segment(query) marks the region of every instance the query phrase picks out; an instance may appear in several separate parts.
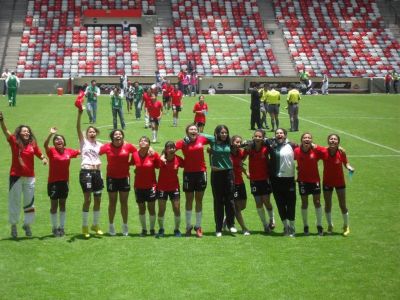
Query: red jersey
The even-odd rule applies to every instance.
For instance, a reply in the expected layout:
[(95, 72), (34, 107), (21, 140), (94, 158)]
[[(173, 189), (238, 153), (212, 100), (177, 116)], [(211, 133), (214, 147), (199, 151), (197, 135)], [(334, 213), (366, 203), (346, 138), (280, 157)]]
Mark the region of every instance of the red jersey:
[(269, 176), (268, 155), (268, 149), (266, 146), (262, 146), (262, 148), (258, 151), (254, 150), (256, 149), (245, 150), (245, 153), (249, 156), (248, 161), (249, 161), (249, 165), (248, 170), (250, 174), (250, 180), (253, 181), (258, 181), (265, 180), (269, 179), (270, 174)]
[(139, 150), (133, 153), (130, 165), (135, 165), (135, 171), (134, 188), (143, 189), (149, 189), (154, 187), (157, 185), (155, 169), (160, 165), (159, 159), (160, 160), (158, 153), (155, 152), (152, 156), (148, 155), (142, 158), (139, 154)]
[(129, 177), (129, 164), (130, 154), (131, 154), (137, 151), (136, 147), (129, 143), (125, 143), (119, 147), (115, 147), (112, 143), (107, 143), (100, 147), (99, 155), (106, 154), (107, 158), (107, 177), (115, 178), (116, 179)]
[(195, 141), (191, 142), (187, 145), (182, 139), (176, 142), (176, 150), (182, 150), (184, 157), (185, 164), (184, 165), (184, 172), (206, 172), (206, 166), (204, 156), (204, 145), (209, 143), (206, 137), (202, 136), (198, 136)]
[(69, 170), (70, 162), (71, 158), (76, 158), (80, 153), (81, 151), (68, 148), (64, 149), (63, 153), (59, 153), (54, 147), (50, 147), (46, 153), (49, 159), (49, 171), (48, 182), (50, 183), (60, 181), (69, 181)]
[(323, 159), (324, 153), (324, 148), (319, 146), (306, 152), (302, 151), (301, 147), (296, 147), (294, 150), (294, 159), (297, 160), (297, 168), (298, 172), (297, 181), (301, 182), (312, 183), (320, 183), (320, 178), (318, 168), (318, 160)]
[[(34, 170), (34, 156), (41, 157), (42, 153), (36, 143), (30, 143), (21, 147), (17, 142), (15, 135), (10, 135), (8, 141), (10, 145), (12, 154), (12, 162), (10, 170), (10, 176), (35, 177)], [(23, 164), (19, 163), (21, 159)]]
[(159, 118), (161, 115), (161, 113), (163, 106), (161, 102), (157, 100), (156, 102), (150, 102), (147, 107), (149, 113), (149, 117), (155, 119)]
[(160, 160), (160, 168), (157, 186), (158, 190), (163, 191), (174, 191), (180, 187), (179, 184), (178, 173), (179, 167), (184, 167), (184, 160), (180, 156), (176, 155), (171, 161), (167, 160), (165, 163)]
[(181, 106), (182, 102), (183, 95), (182, 91), (178, 90), (176, 91), (174, 90), (171, 95), (172, 97), (172, 105), (179, 106)]
[(239, 185), (244, 183), (243, 178), (242, 172), (243, 168), (243, 162), (246, 158), (247, 155), (246, 154), (243, 149), (238, 149), (237, 153), (236, 154), (232, 154), (231, 152), (231, 158), (233, 167), (234, 177), (234, 181), (235, 185)]
[(193, 111), (195, 114), (194, 122), (197, 123), (201, 123), (205, 124), (206, 122), (206, 116), (204, 112), (208, 112), (208, 107), (206, 103), (200, 104), (200, 102), (197, 102), (194, 106)]
[(151, 95), (147, 94), (149, 93), (144, 93), (143, 96), (143, 100), (145, 108), (149, 108), (148, 107), (152, 102)]
[(182, 82), (185, 76), (185, 73), (183, 72), (179, 72), (177, 78), (178, 76), (178, 81), (181, 82)]
[(167, 97), (171, 96), (172, 92), (174, 91), (174, 87), (170, 84), (169, 85), (165, 83), (162, 86), (163, 97)]
[(348, 162), (346, 154), (338, 150), (334, 155), (330, 155), (328, 149), (324, 147), (324, 156), (323, 161), (324, 165), (323, 178), (323, 185), (331, 187), (345, 187), (345, 182), (342, 165), (346, 165)]

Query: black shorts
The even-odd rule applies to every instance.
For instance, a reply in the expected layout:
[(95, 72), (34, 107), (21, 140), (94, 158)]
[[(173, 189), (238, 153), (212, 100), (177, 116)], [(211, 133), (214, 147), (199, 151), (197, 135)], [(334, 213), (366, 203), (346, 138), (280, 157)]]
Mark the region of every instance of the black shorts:
[(159, 125), (160, 121), (158, 118), (150, 118), (149, 121), (150, 123), (154, 123), (155, 125)]
[(323, 185), (323, 190), (326, 191), (333, 191), (333, 189), (340, 190), (344, 189), (346, 188), (345, 184), (344, 186), (335, 187), (331, 186)]
[(92, 192), (97, 195), (101, 195), (102, 190), (104, 187), (104, 183), (101, 175), (101, 171), (99, 170), (94, 170), (82, 169), (81, 168), (79, 178), (80, 176), (80, 183), (82, 190), (84, 193), (88, 192)]
[(247, 199), (247, 195), (246, 188), (244, 183), (237, 185), (235, 183), (234, 188), (234, 192), (233, 196), (234, 201), (246, 200)]
[(130, 179), (129, 177), (123, 178), (115, 178), (107, 177), (106, 180), (106, 184), (107, 192), (119, 192), (117, 191), (125, 192), (129, 192), (130, 190)]
[(173, 105), (172, 104), (172, 108), (174, 111), (178, 111), (178, 112), (182, 111), (182, 110), (181, 106)]
[(250, 181), (251, 191), (251, 192), (253, 196), (257, 196), (268, 195), (272, 193), (272, 188), (269, 180), (262, 180), (258, 181)]
[(162, 190), (157, 191), (157, 198), (160, 200), (168, 200), (168, 198), (172, 201), (179, 200), (180, 198), (180, 191), (181, 190), (177, 189), (173, 191), (160, 191)]
[(171, 101), (171, 96), (163, 96), (163, 104), (165, 104)]
[(321, 194), (321, 189), (320, 184), (319, 182), (315, 183), (299, 182), (298, 183), (299, 191), (300, 195), (304, 196), (309, 195), (316, 195)]
[(68, 196), (69, 190), (69, 186), (68, 181), (56, 181), (58, 182), (54, 182), (48, 183), (47, 188), (47, 193), (51, 200), (66, 199)]
[(135, 193), (136, 201), (137, 203), (152, 202), (156, 201), (156, 195), (157, 197), (156, 188), (155, 186), (149, 189), (139, 189), (135, 188)]
[(134, 98), (128, 98), (127, 96), (126, 100), (128, 103), (133, 104)]
[(193, 192), (195, 191), (200, 192), (205, 190), (207, 186), (207, 173), (205, 172), (184, 172), (183, 175), (183, 191), (186, 192)]
[(205, 123), (199, 122), (197, 122), (196, 125), (198, 127), (204, 127), (205, 125)]

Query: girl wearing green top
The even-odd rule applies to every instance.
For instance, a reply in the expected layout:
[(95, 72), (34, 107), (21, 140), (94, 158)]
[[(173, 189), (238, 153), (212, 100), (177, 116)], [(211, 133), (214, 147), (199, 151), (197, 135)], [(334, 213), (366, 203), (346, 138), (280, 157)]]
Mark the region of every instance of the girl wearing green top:
[(125, 125), (122, 104), (123, 100), (120, 94), (120, 88), (115, 88), (112, 93), (111, 96), (111, 104), (113, 120), (113, 129), (116, 130), (117, 128), (117, 115), (119, 116), (122, 129), (125, 129)]
[(214, 136), (205, 134), (202, 134), (209, 142), (211, 146), (210, 152), (211, 174), (211, 183), (214, 202), (214, 214), (216, 226), (216, 236), (221, 238), (224, 219), (224, 210), (226, 214), (226, 224), (232, 234), (238, 232), (234, 226), (234, 215), (235, 217), (233, 197), (234, 187), (233, 166), (230, 156), (231, 152), (229, 132), (228, 128), (224, 125), (218, 125), (215, 129)]

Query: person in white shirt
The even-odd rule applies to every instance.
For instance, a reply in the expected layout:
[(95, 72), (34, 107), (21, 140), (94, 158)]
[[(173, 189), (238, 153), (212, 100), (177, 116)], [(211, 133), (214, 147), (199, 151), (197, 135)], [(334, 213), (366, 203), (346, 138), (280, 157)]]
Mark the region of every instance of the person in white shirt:
[(3, 82), (3, 98), (6, 94), (7, 90), (7, 86), (6, 81), (7, 79), (10, 75), (10, 73), (7, 68), (6, 68), (4, 72), (3, 72), (1, 76), (4, 81)]

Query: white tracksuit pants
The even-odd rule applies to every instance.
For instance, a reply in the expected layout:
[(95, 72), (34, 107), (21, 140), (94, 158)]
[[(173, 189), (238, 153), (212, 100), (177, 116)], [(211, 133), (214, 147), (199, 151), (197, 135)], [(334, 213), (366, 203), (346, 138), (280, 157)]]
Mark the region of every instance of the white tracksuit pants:
[(14, 225), (19, 222), (21, 207), (21, 193), (23, 197), (24, 220), (24, 224), (28, 225), (33, 223), (35, 215), (34, 202), (35, 177), (17, 177), (14, 176), (10, 177), (9, 198), (9, 220), (10, 224)]

